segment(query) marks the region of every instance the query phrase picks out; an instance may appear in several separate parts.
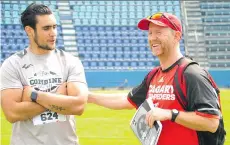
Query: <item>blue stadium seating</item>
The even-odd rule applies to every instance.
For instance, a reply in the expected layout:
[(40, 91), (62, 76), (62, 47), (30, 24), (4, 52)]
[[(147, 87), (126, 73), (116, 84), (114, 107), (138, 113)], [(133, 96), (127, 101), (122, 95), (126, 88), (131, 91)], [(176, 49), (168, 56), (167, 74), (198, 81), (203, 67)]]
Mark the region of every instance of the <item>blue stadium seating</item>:
[(229, 66), (230, 56), (229, 52), (230, 48), (230, 43), (229, 39), (230, 33), (230, 28), (229, 24), (230, 20), (229, 18), (230, 16), (229, 7), (230, 9), (230, 4), (229, 2), (219, 3), (218, 4), (213, 2), (201, 2), (201, 12), (203, 20), (204, 30), (205, 39), (205, 43), (208, 59), (210, 67), (215, 69), (216, 68), (228, 68)]
[[(142, 18), (152, 14), (158, 11), (167, 11), (181, 17), (180, 6), (181, 6), (179, 1), (166, 1), (160, 0), (162, 1), (69, 1), (70, 6), (73, 18), (73, 23), (76, 33), (76, 41), (79, 53), (82, 57), (83, 65), (88, 69), (104, 69), (108, 68), (121, 69), (148, 69), (159, 64), (158, 60), (152, 54), (148, 47), (147, 32), (138, 30), (137, 26), (137, 22)], [(229, 53), (230, 49), (229, 44), (230, 28), (229, 24), (230, 20), (230, 13), (228, 10), (230, 7), (229, 3), (217, 5), (211, 2), (201, 2), (201, 9), (212, 9), (212, 11), (202, 11), (203, 16), (204, 29), (206, 37), (216, 37), (219, 39), (207, 39), (205, 42), (207, 46), (207, 52), (212, 53), (216, 51), (219, 53), (226, 53), (226, 55), (218, 55), (217, 60), (223, 60), (223, 64), (215, 63), (209, 66), (228, 66), (228, 63), (224, 63), (229, 58), (227, 54)], [(19, 1), (12, 3), (9, 1), (4, 1), (2, 4), (3, 11), (1, 12), (2, 16), (1, 27), (1, 50), (10, 50), (3, 54), (4, 58), (16, 51), (22, 49), (28, 45), (28, 41), (27, 36), (20, 24), (19, 14), (27, 7), (30, 2), (28, 1)], [(38, 1), (47, 5), (53, 10), (59, 24), (60, 24), (59, 12), (58, 8), (57, 1)], [(58, 26), (58, 32), (57, 47), (64, 47), (61, 25)], [(180, 43), (180, 50), (184, 53), (184, 37)], [(212, 56), (209, 60), (216, 60)], [(90, 61), (96, 61), (94, 63)]]

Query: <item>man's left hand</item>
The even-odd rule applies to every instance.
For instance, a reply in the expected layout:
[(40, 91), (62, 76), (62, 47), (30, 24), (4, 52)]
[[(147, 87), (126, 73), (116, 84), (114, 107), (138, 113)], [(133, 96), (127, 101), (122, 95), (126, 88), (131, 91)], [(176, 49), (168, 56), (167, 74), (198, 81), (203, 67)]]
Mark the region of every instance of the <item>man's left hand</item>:
[(148, 126), (152, 128), (154, 121), (159, 120), (159, 121), (170, 120), (172, 116), (171, 110), (165, 109), (163, 109), (155, 107), (154, 109), (153, 109), (148, 112), (147, 111), (146, 118), (146, 122)]
[(22, 98), (22, 101), (27, 101), (31, 102), (32, 101), (31, 98), (31, 94), (33, 90), (33, 88), (29, 86), (24, 86)]

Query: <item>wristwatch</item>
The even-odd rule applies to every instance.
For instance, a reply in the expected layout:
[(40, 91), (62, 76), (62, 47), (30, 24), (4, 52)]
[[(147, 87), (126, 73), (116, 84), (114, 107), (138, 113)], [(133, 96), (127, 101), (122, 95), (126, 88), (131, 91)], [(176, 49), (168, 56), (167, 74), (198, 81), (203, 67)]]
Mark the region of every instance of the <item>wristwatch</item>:
[(171, 112), (172, 112), (172, 116), (171, 121), (174, 122), (175, 122), (176, 117), (178, 116), (179, 112), (177, 109), (172, 109)]
[(32, 91), (30, 98), (31, 98), (32, 102), (36, 102), (38, 94), (36, 91)]

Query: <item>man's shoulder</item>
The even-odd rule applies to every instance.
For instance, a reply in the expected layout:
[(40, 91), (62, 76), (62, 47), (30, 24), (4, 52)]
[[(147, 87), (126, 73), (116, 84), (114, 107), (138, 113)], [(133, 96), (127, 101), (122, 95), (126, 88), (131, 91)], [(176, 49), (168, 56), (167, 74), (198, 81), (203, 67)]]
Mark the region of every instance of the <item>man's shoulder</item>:
[(56, 49), (55, 52), (61, 57), (65, 57), (67, 59), (72, 59), (79, 58), (75, 56), (70, 53), (65, 51), (65, 50), (60, 49)]
[(25, 50), (20, 50), (22, 51), (18, 51), (13, 54), (4, 60), (3, 64), (6, 63), (9, 65), (9, 63), (14, 64), (16, 65), (18, 61), (19, 63), (23, 57), (27, 54), (27, 51)]
[(202, 67), (201, 67), (197, 64), (192, 64), (188, 66), (187, 67), (184, 71), (184, 74), (187, 75), (194, 75), (199, 74), (201, 74), (199, 73), (204, 71)]
[(27, 50), (26, 49), (22, 49), (24, 50), (21, 50), (17, 52), (13, 55), (11, 56), (15, 56), (17, 58), (22, 58), (28, 54)]
[(203, 78), (207, 78), (207, 76), (208, 78), (207, 73), (204, 69), (205, 68), (203, 68), (197, 64), (193, 64), (191, 65), (190, 65), (185, 69), (184, 74), (186, 80), (195, 81), (199, 80), (203, 80)]

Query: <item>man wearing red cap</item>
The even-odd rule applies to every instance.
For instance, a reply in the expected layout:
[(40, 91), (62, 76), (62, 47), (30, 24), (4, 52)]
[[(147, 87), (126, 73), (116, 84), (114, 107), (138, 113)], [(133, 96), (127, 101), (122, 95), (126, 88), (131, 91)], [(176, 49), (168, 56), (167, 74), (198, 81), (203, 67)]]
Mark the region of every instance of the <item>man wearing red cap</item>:
[[(157, 13), (153, 15), (143, 19), (138, 24), (138, 28), (142, 30), (148, 30), (148, 40), (150, 48), (153, 54), (159, 58), (160, 64), (159, 69), (151, 80), (149, 86), (146, 86), (147, 76), (140, 85), (131, 90), (128, 95), (118, 94), (101, 94), (89, 93), (88, 102), (92, 103), (112, 109), (127, 109), (138, 108), (147, 98), (151, 98), (156, 107), (146, 114), (146, 122), (151, 128), (155, 120), (161, 121), (163, 128), (158, 141), (158, 145), (204, 145), (208, 144), (219, 145), (224, 143), (224, 135), (219, 133), (221, 113), (216, 94), (211, 83), (210, 83), (206, 72), (197, 65), (189, 65), (185, 70), (183, 76), (187, 85), (185, 85), (187, 91), (188, 105), (189, 111), (184, 109), (179, 100), (176, 96), (174, 86), (173, 88), (174, 77), (180, 62), (185, 59), (180, 51), (179, 44), (182, 34), (182, 28), (180, 20), (174, 15), (167, 13)], [(208, 142), (208, 138), (214, 138), (213, 142)], [(206, 133), (201, 135), (199, 132)]]

